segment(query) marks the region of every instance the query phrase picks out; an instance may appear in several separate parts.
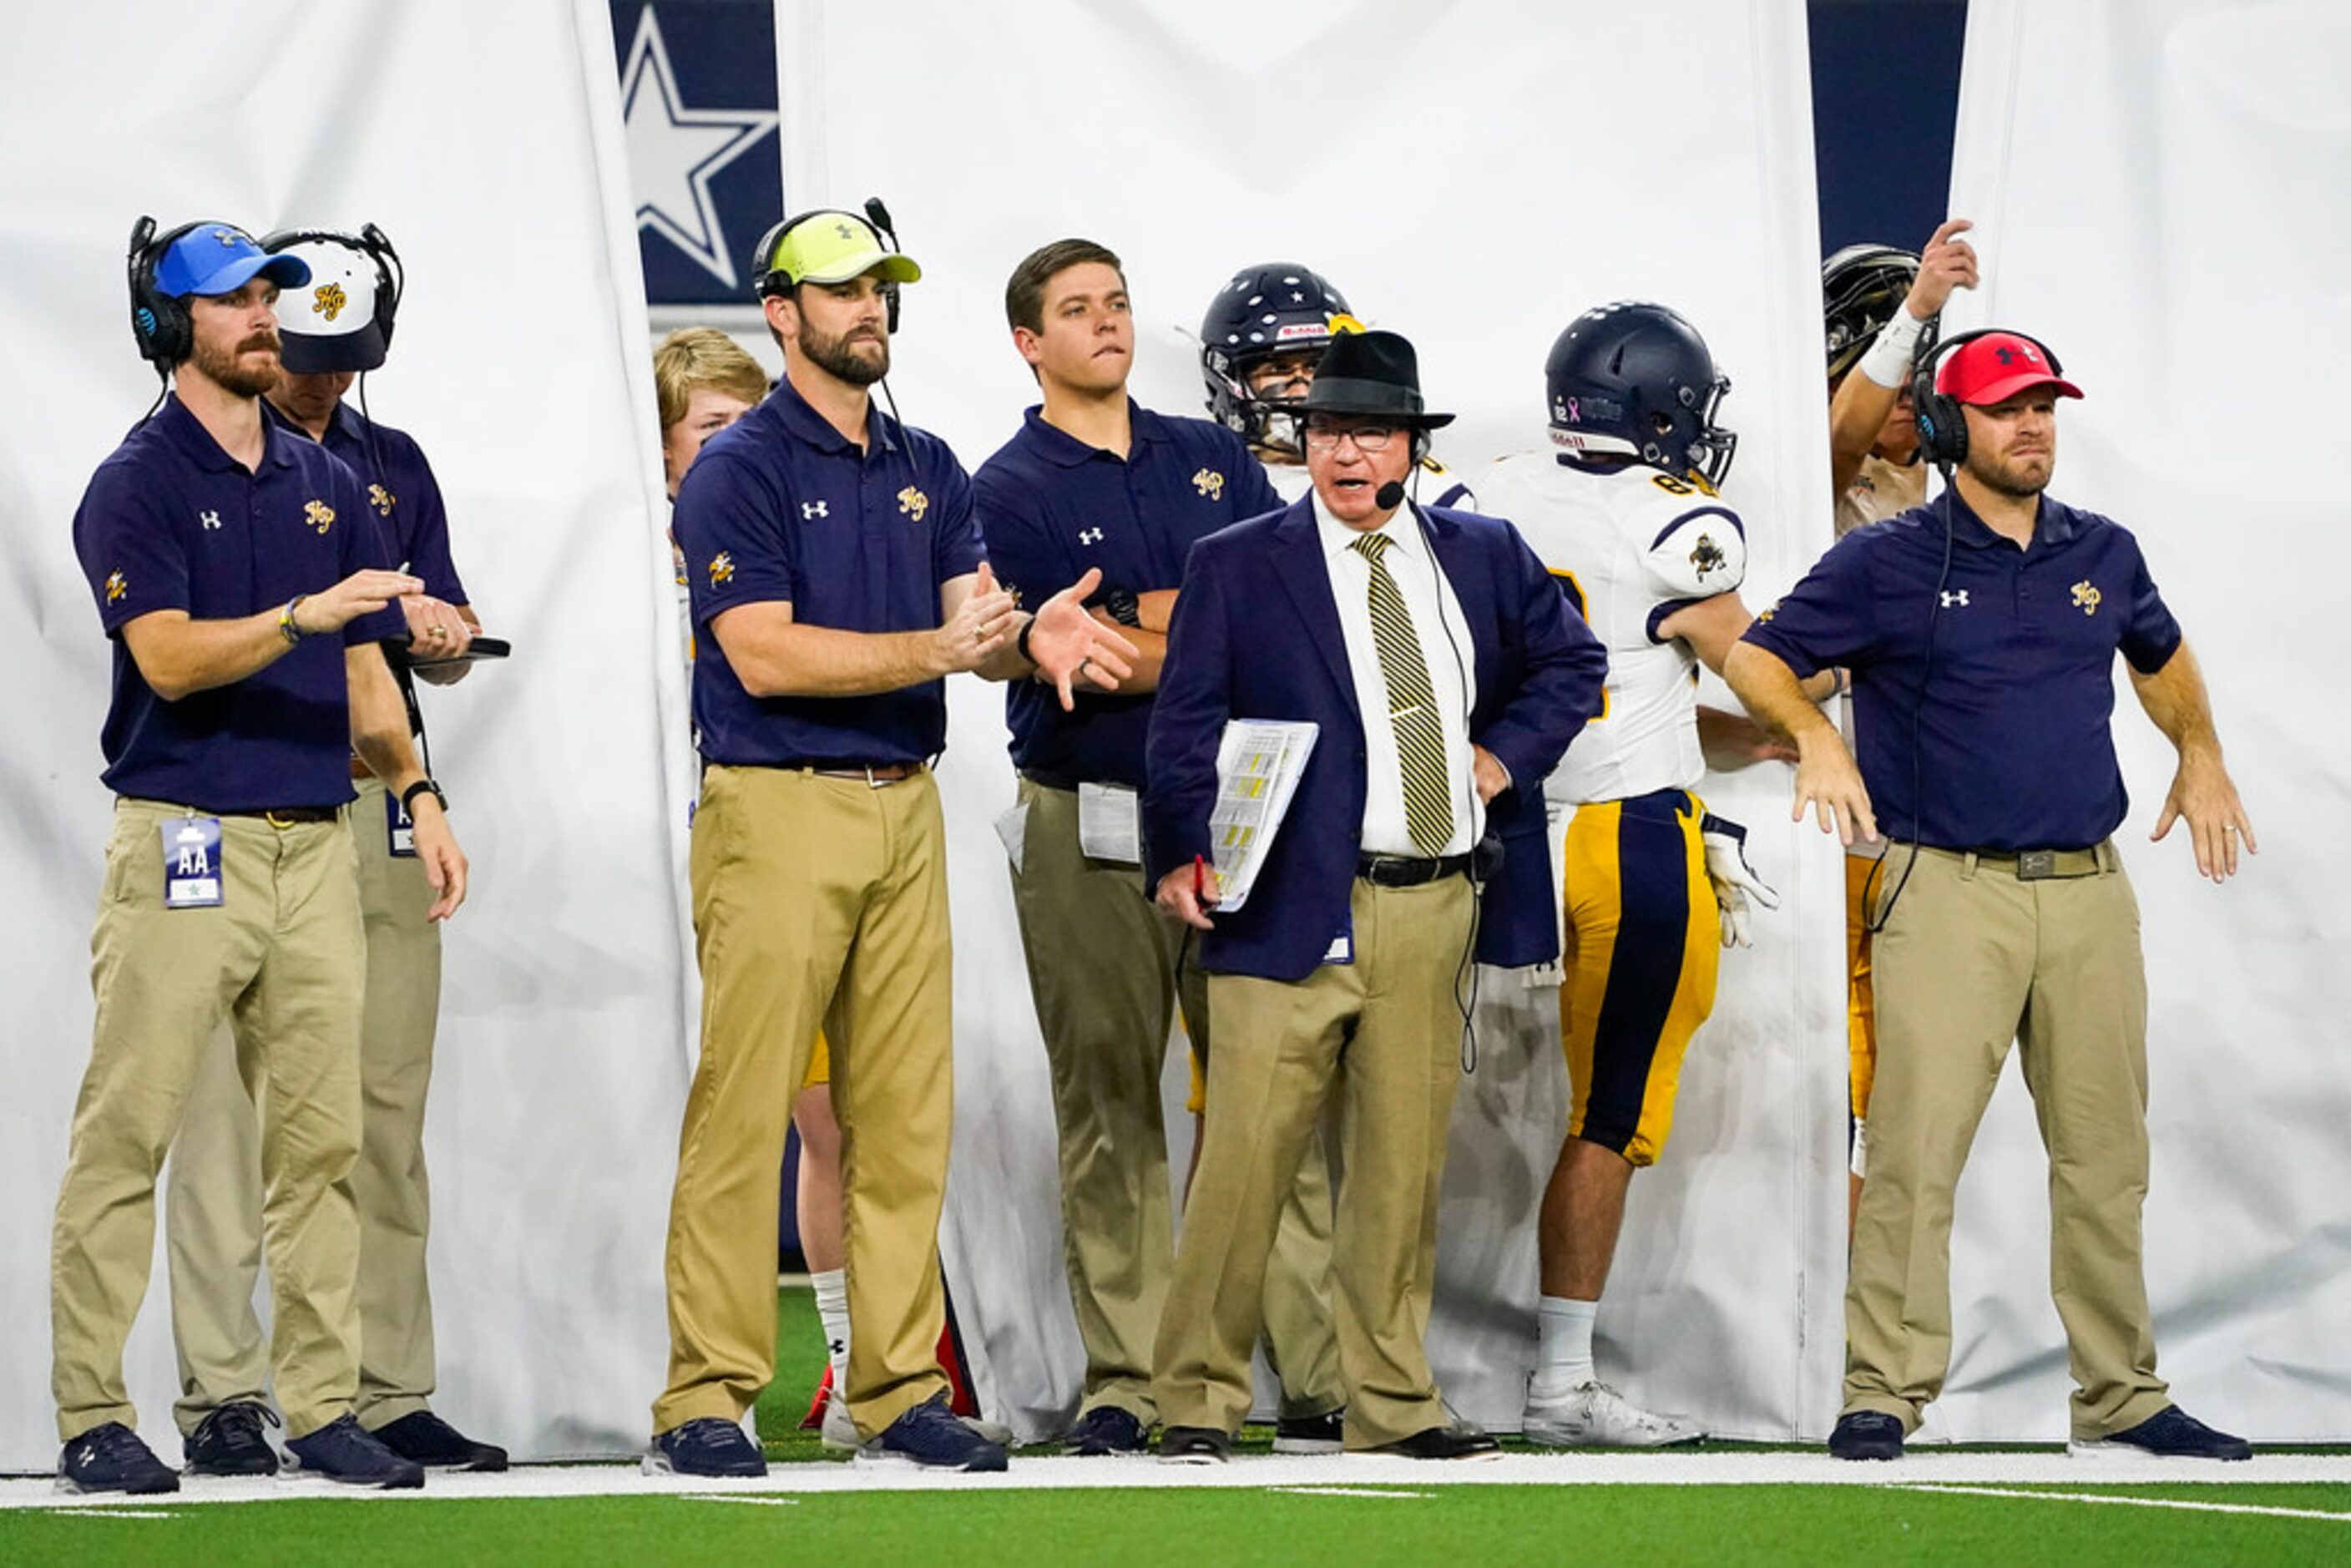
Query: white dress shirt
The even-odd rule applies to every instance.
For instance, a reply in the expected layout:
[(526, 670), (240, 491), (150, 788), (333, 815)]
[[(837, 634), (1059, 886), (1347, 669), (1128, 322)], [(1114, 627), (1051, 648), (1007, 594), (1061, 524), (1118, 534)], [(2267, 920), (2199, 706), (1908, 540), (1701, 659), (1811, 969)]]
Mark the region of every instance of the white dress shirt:
[[(1453, 796), (1454, 833), (1437, 853), (1449, 856), (1468, 852), (1483, 832), (1483, 808), (1477, 796), (1468, 718), (1476, 697), (1473, 644), (1457, 597), (1437, 563), (1416, 512), (1408, 506), (1399, 508), (1381, 529), (1392, 541), (1383, 559), (1410, 613), (1437, 704)], [(1366, 748), (1367, 793), (1360, 843), (1364, 853), (1420, 856), (1407, 829), (1398, 747), (1369, 608), (1371, 562), (1351, 546), (1363, 534), (1332, 516), (1317, 491), (1312, 505), (1362, 715)]]

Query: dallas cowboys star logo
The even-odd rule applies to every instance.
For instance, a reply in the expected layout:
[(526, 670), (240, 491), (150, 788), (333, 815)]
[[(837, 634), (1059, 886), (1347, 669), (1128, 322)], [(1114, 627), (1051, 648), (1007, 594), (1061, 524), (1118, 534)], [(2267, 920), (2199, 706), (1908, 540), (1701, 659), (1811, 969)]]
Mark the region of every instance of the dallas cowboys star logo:
[(653, 6), (645, 6), (622, 74), (626, 135), (640, 228), (654, 228), (729, 289), (738, 285), (737, 267), (709, 187), (714, 177), (778, 127), (775, 111), (684, 107)]

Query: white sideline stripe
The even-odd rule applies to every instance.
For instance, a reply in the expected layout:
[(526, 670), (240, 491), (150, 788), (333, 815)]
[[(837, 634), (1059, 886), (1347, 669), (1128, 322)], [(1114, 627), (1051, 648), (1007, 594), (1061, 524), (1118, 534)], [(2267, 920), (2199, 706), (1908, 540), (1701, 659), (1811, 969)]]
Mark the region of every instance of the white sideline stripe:
[(766, 1506), (798, 1506), (800, 1499), (787, 1497), (761, 1497), (717, 1495), (694, 1497), (688, 1500), (703, 1502), (728, 1504), (747, 1504)]
[(168, 1520), (179, 1517), (176, 1513), (166, 1511), (142, 1510), (122, 1507), (95, 1507), (78, 1506), (57, 1508), (48, 1511), (55, 1516), (99, 1518), (116, 1520)]
[(2351, 1524), (2351, 1513), (2250, 1504), (2209, 1502), (2186, 1500), (2126, 1497), (2093, 1494), (2026, 1490), (1977, 1486), (1928, 1483), (1907, 1483), (1900, 1490), (1950, 1495), (1993, 1497), (2114, 1505), (2323, 1521)]
[[(1005, 1474), (938, 1473), (909, 1465), (865, 1466), (823, 1460), (778, 1464), (767, 1479), (643, 1477), (634, 1464), (528, 1465), (502, 1473), (434, 1472), (422, 1491), (360, 1491), (301, 1474), (243, 1479), (186, 1478), (172, 1507), (330, 1497), (355, 1502), (627, 1496), (694, 1498), (717, 1495), (798, 1497), (892, 1492), (1225, 1487), (1362, 1486), (1421, 1490), (1463, 1485), (1740, 1485), (1794, 1484), (1897, 1487), (1931, 1483), (2001, 1486), (2053, 1483), (2096, 1486), (2186, 1482), (2351, 1484), (2351, 1455), (2262, 1455), (2240, 1462), (2120, 1458), (2076, 1458), (2052, 1448), (2021, 1452), (1912, 1452), (1897, 1461), (1864, 1463), (1835, 1460), (1822, 1450), (1697, 1454), (1573, 1451), (1507, 1455), (1481, 1463), (1437, 1463), (1385, 1456), (1245, 1456), (1223, 1466), (1163, 1465), (1147, 1458), (1016, 1458)], [(57, 1492), (50, 1476), (0, 1479), (0, 1514), (13, 1509), (124, 1507), (89, 1495)]]
[(1430, 1498), (1436, 1494), (1428, 1492), (1330, 1486), (1276, 1486), (1264, 1489), (1270, 1493), (1313, 1496), (1407, 1500)]

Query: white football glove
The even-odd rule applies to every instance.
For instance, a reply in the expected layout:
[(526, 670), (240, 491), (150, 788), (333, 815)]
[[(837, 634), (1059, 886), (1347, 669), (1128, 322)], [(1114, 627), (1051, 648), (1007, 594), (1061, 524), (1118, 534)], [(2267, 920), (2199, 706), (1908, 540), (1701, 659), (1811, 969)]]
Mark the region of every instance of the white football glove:
[(1750, 947), (1749, 895), (1768, 911), (1779, 907), (1779, 895), (1757, 875), (1745, 858), (1745, 827), (1736, 822), (1707, 812), (1700, 823), (1706, 871), (1718, 903), (1722, 946)]

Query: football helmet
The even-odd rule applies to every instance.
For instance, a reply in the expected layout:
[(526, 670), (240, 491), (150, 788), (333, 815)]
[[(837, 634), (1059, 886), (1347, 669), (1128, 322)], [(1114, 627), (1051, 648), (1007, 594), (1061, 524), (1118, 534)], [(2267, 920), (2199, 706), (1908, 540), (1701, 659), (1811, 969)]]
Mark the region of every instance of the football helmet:
[(1822, 269), (1827, 374), (1832, 382), (1848, 371), (1904, 302), (1919, 269), (1920, 260), (1914, 253), (1882, 245), (1858, 244), (1844, 247), (1827, 258)]
[(1703, 338), (1684, 318), (1661, 304), (1622, 300), (1578, 316), (1554, 342), (1545, 366), (1552, 442), (1566, 452), (1631, 458), (1679, 478), (1695, 473), (1710, 486), (1719, 486), (1730, 467), (1737, 436), (1714, 423), (1714, 413), (1731, 383), (1718, 372)]
[(1249, 369), (1275, 355), (1326, 346), (1335, 329), (1361, 329), (1349, 315), (1345, 298), (1320, 274), (1296, 264), (1270, 263), (1244, 268), (1211, 300), (1200, 329), (1202, 371), (1211, 415), (1252, 445), (1299, 451), (1294, 418), (1283, 410), (1282, 400), (1258, 399), (1248, 385)]

